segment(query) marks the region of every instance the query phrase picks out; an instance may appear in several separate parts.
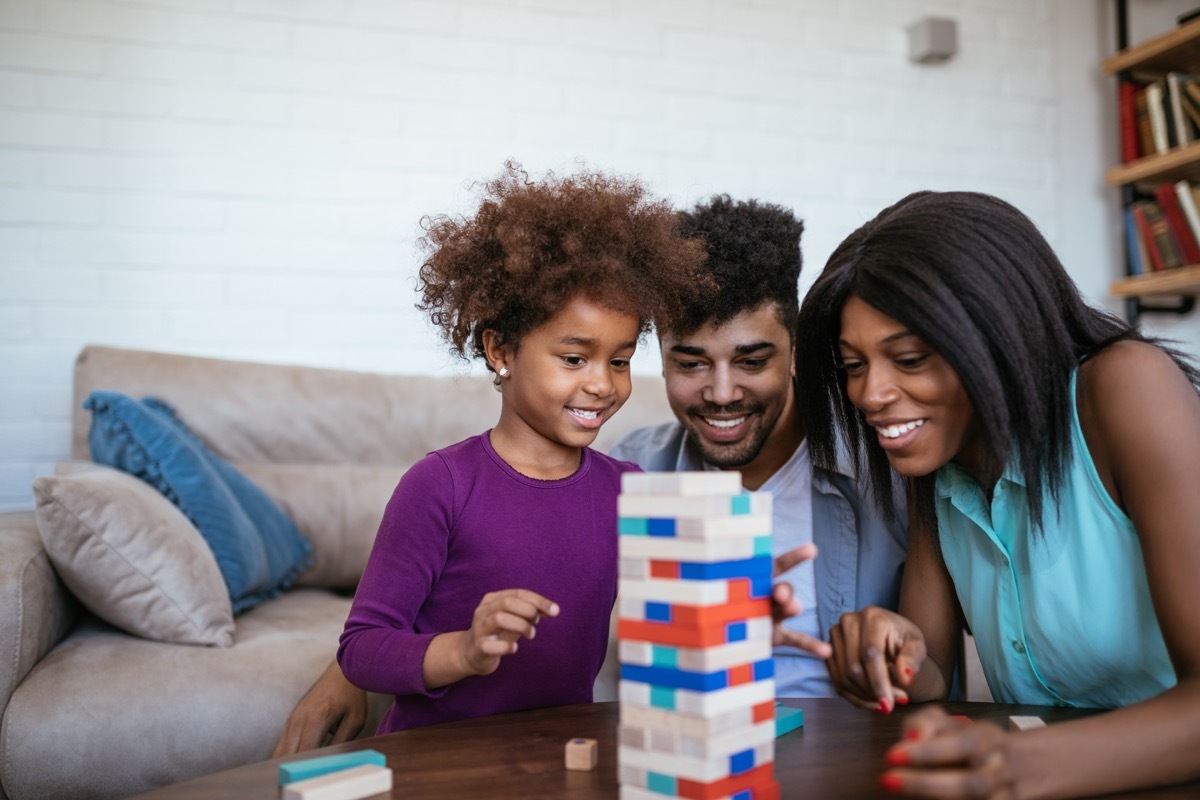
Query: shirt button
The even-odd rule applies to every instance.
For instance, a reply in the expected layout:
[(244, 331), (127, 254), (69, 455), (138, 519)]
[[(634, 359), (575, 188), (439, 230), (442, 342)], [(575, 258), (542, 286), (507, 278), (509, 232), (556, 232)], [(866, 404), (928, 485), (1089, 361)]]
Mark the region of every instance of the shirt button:
[(1012, 640), (1011, 645), (1013, 649), (1017, 654), (1022, 655), (1025, 653), (1025, 648), (1023, 644), (1017, 640)]

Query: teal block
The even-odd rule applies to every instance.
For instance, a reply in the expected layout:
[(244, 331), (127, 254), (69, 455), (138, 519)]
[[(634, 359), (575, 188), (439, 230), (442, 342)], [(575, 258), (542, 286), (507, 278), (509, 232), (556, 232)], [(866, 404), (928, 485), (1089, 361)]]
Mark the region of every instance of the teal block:
[(755, 556), (759, 556), (770, 555), (772, 551), (772, 538), (769, 536), (757, 537), (754, 540), (754, 552)]
[(677, 780), (675, 777), (654, 772), (647, 772), (647, 788), (649, 791), (673, 797), (677, 796)]
[(776, 701), (775, 706), (775, 736), (779, 737), (796, 729), (803, 726), (803, 710), (800, 708), (786, 707)]
[(339, 754), (279, 764), (278, 773), (279, 784), (282, 785), (312, 778), (342, 770), (369, 764), (386, 766), (386, 758), (381, 752), (371, 749), (366, 749)]
[(677, 648), (661, 645), (652, 645), (652, 664), (655, 666), (673, 668), (678, 668), (678, 652)]
[(676, 706), (675, 697), (675, 689), (670, 687), (664, 687), (655, 685), (651, 685), (651, 694), (650, 701), (652, 707), (668, 710), (675, 710)]
[(751, 495), (748, 493), (742, 493), (731, 498), (731, 514), (736, 515), (743, 515), (751, 513)]
[(648, 520), (644, 518), (634, 518), (620, 517), (618, 520), (618, 535), (646, 536), (649, 532), (649, 527)]

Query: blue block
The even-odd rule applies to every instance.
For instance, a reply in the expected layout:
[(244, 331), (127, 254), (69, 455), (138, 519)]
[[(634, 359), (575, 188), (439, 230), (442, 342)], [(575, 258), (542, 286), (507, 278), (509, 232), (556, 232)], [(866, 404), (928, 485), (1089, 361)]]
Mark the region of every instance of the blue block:
[(386, 758), (381, 752), (371, 749), (366, 749), (340, 754), (284, 763), (278, 766), (278, 778), (281, 785), (316, 777), (338, 771), (368, 764), (386, 766)]
[(726, 670), (709, 673), (692, 672), (664, 667), (622, 664), (620, 668), (621, 679), (646, 683), (653, 686), (668, 687), (700, 692), (708, 692), (728, 687), (728, 674)]
[(730, 643), (747, 640), (748, 635), (748, 627), (746, 622), (731, 622), (726, 627), (726, 642)]
[(751, 579), (751, 588), (750, 593), (752, 598), (757, 599), (771, 596), (772, 583), (771, 578), (758, 577)]
[(768, 555), (744, 559), (709, 563), (699, 562), (680, 562), (680, 580), (706, 580), (740, 578), (765, 578), (770, 581), (773, 571), (773, 559)]
[(647, 524), (647, 532), (649, 536), (656, 537), (675, 537), (676, 533), (676, 522), (674, 518), (650, 518), (646, 520)]
[(775, 736), (779, 737), (796, 729), (802, 726), (804, 717), (802, 709), (784, 706), (778, 702), (775, 702)]
[(646, 601), (644, 611), (646, 621), (664, 622), (668, 623), (672, 620), (671, 609), (671, 604), (662, 602), (650, 601)]
[(755, 764), (754, 751), (752, 748), (730, 756), (730, 775), (737, 775), (742, 774), (754, 768)]
[(753, 666), (753, 680), (756, 681), (773, 678), (775, 673), (774, 668), (774, 661), (771, 659), (767, 659), (757, 662)]
[(753, 800), (753, 795), (752, 791), (747, 789), (737, 793), (731, 796), (730, 800)]

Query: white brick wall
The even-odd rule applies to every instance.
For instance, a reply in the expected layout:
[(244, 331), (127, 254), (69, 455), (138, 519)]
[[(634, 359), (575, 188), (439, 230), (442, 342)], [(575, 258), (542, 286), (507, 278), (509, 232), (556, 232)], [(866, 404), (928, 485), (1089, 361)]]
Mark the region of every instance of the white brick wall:
[[(809, 279), (842, 237), (882, 207), (915, 188), (972, 188), (997, 193), (1023, 206), (1043, 227), (1084, 289), (1100, 303), (1120, 261), (1114, 192), (1101, 185), (1102, 170), (1116, 155), (1113, 87), (1096, 66), (1113, 45), (1112, 0), (435, 0), (5, 0), (0, 3), (0, 458), (0, 508), (29, 506), (29, 480), (66, 455), (72, 359), (86, 342), (278, 361), (413, 373), (461, 369), (412, 305), (420, 216), (468, 209), (470, 182), (494, 175), (509, 156), (536, 172), (586, 164), (638, 175), (681, 206), (721, 190), (791, 205), (808, 223), (804, 246)], [(959, 20), (960, 54), (943, 67), (908, 64), (904, 26), (929, 13)], [(1135, 3), (1134, 39), (1155, 34), (1192, 2)], [(1196, 323), (1153, 320), (1162, 330), (1195, 342)], [(635, 363), (645, 373), (656, 369), (650, 345)]]

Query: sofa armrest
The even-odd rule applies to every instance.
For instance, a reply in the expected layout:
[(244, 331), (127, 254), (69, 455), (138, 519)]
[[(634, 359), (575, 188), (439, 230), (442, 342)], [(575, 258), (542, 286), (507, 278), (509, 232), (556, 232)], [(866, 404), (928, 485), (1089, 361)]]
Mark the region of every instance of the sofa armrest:
[(74, 627), (79, 615), (79, 604), (61, 581), (50, 563), (39, 536), (34, 511), (0, 512), (0, 712), (6, 707), (14, 690), (29, 672)]

